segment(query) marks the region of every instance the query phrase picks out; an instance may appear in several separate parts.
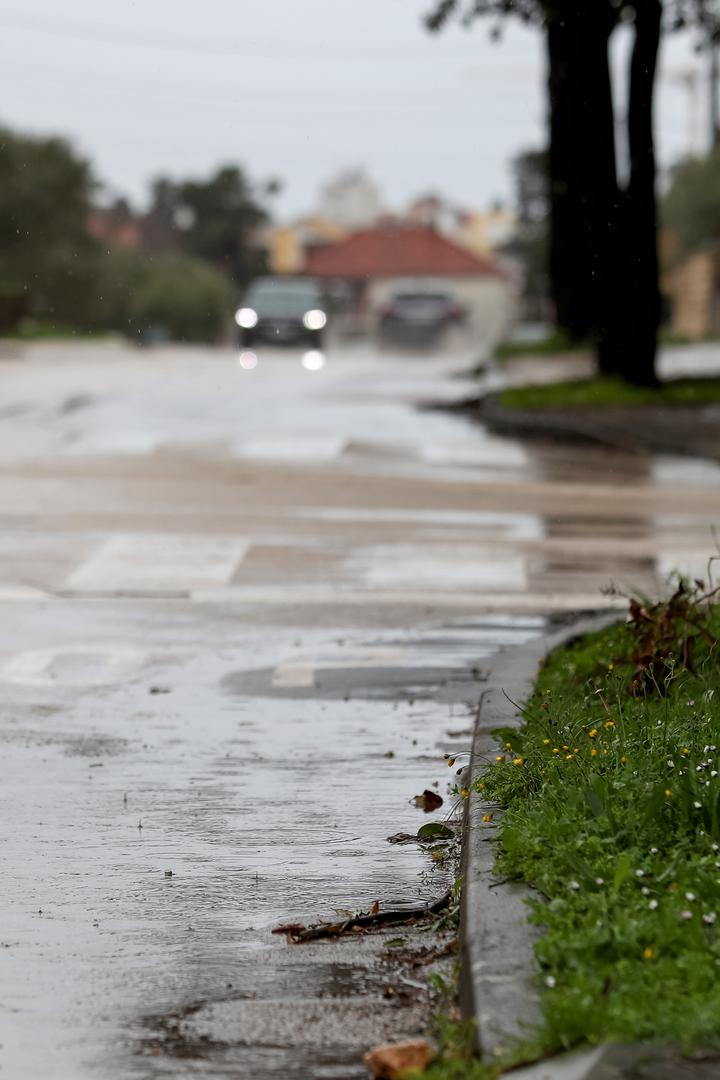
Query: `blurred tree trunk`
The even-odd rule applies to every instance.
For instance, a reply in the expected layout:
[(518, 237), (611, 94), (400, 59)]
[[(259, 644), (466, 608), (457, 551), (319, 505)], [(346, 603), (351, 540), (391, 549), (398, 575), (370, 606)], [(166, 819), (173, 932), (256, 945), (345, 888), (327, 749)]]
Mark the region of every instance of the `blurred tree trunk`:
[(652, 126), (652, 99), (660, 30), (661, 0), (637, 0), (630, 82), (628, 125), (630, 176), (627, 191), (619, 190), (616, 165), (614, 115), (608, 53), (609, 38), (617, 22), (617, 8), (608, 0), (555, 0), (548, 13), (547, 40), (549, 63), (550, 132), (549, 162), (552, 227), (550, 271), (558, 322), (574, 340), (591, 339), (596, 343), (598, 369), (604, 374), (617, 374), (627, 380), (647, 385), (655, 383), (654, 363), (660, 310), (656, 232), (655, 171)]
[(548, 24), (550, 119), (550, 179), (552, 223), (551, 276), (558, 321), (573, 339), (584, 339), (596, 334), (599, 314), (606, 302), (612, 223), (610, 219), (618, 202), (612, 98), (608, 62), (608, 43), (617, 15), (607, 0), (581, 4), (576, 0), (555, 3)]
[(628, 119), (629, 175), (627, 189), (622, 194), (618, 225), (614, 232), (610, 263), (612, 288), (605, 319), (599, 326), (598, 345), (598, 363), (602, 373), (619, 375), (628, 381), (647, 386), (656, 385), (655, 361), (661, 309), (657, 247), (657, 214), (655, 184), (656, 175), (653, 130), (653, 93), (661, 28), (662, 0), (637, 0), (635, 7), (635, 37), (631, 59)]

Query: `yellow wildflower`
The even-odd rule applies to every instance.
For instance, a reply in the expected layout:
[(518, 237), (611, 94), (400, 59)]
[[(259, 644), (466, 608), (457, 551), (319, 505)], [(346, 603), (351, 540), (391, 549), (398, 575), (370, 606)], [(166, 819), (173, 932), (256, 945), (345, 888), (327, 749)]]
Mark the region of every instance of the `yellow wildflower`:
[(605, 723), (604, 727), (607, 729), (610, 729), (615, 727), (615, 723), (613, 720), (609, 720)]
[(543, 740), (543, 745), (547, 746), (548, 745), (550, 744), (550, 740), (546, 738), (546, 739)]
[(592, 747), (591, 750), (591, 757), (595, 757), (598, 755), (598, 751), (596, 747)]
[(643, 959), (648, 960), (652, 959), (654, 956), (654, 950), (650, 947), (646, 947), (642, 953)]
[(559, 754), (559, 748), (556, 747), (552, 749), (552, 753), (555, 754)]
[(468, 788), (466, 787), (462, 787), (460, 793), (462, 798), (465, 799), (469, 797), (470, 792)]
[(488, 814), (483, 815), (482, 820), (485, 824), (486, 823), (492, 822), (493, 818), (493, 814), (490, 813)]
[(672, 795), (672, 790), (670, 789), (665, 789), (664, 794), (666, 798), (670, 798)]
[(495, 760), (497, 762), (503, 762), (504, 760), (504, 755), (496, 755)]
[(512, 764), (515, 766), (522, 766), (524, 763), (524, 759), (521, 757), (517, 757), (513, 759)]
[(566, 761), (573, 760), (573, 755), (569, 753), (565, 755), (565, 759)]
[(597, 730), (596, 728), (592, 728), (588, 733), (589, 738), (593, 739), (596, 738), (597, 734)]
[(690, 752), (688, 747), (683, 747), (681, 751), (681, 755), (688, 756)]

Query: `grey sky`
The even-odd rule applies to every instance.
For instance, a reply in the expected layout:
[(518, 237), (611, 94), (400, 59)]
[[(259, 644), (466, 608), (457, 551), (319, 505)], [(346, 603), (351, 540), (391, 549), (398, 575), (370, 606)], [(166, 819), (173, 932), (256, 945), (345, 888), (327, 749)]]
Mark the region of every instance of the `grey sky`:
[[(509, 161), (519, 149), (542, 144), (545, 112), (541, 35), (511, 24), (501, 44), (489, 41), (486, 22), (429, 37), (419, 22), (432, 0), (141, 0), (62, 0), (0, 0), (1, 121), (26, 130), (66, 134), (94, 163), (98, 174), (112, 190), (141, 200), (149, 178), (161, 172), (173, 175), (202, 174), (221, 162), (240, 161), (256, 179), (277, 175), (285, 186), (275, 208), (281, 219), (311, 207), (320, 184), (342, 168), (363, 165), (380, 185), (390, 206), (398, 206), (420, 191), (439, 190), (465, 204), (479, 206), (510, 195)], [(698, 63), (685, 37), (666, 43), (657, 124), (661, 163), (668, 165), (704, 134), (704, 113), (698, 109), (698, 133), (692, 134), (691, 94), (677, 82), (678, 73)]]

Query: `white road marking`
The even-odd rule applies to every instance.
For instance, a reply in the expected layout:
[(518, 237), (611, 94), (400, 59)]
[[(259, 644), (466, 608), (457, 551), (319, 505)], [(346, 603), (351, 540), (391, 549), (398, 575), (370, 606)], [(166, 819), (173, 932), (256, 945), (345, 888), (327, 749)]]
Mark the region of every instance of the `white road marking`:
[(186, 589), (225, 584), (230, 580), (249, 548), (248, 542), (234, 537), (180, 536), (172, 534), (136, 534), (116, 536), (106, 541), (98, 552), (68, 577), (67, 588), (79, 590), (99, 590)]
[(276, 666), (273, 672), (271, 683), (274, 688), (310, 688), (314, 686), (315, 672), (316, 668), (313, 663), (303, 662), (292, 662)]
[(149, 654), (133, 648), (121, 646), (100, 646), (92, 644), (65, 646), (51, 649), (24, 651), (11, 658), (0, 671), (0, 677), (5, 681), (17, 684), (39, 686), (83, 686), (106, 685), (127, 680), (143, 668), (149, 660)]
[(333, 461), (341, 456), (345, 443), (345, 439), (332, 436), (324, 437), (313, 437), (299, 435), (295, 437), (260, 437), (235, 443), (233, 448), (236, 456), (260, 461), (295, 462)]

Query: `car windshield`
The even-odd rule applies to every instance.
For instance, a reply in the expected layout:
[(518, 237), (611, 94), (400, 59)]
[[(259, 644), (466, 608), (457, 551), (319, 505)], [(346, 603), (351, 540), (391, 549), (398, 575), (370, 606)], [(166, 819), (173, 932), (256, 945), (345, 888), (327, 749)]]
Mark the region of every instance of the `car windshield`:
[(311, 309), (321, 307), (321, 299), (318, 290), (312, 285), (301, 284), (262, 282), (251, 288), (247, 294), (245, 303), (260, 315), (301, 315)]

